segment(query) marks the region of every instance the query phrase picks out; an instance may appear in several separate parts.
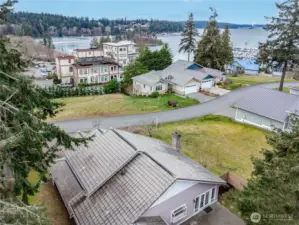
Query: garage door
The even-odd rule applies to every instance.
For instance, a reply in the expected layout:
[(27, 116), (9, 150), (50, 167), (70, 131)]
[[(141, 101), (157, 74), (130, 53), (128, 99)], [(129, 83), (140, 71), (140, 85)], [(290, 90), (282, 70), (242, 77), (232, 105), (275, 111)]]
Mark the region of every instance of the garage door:
[(212, 84), (212, 80), (203, 80), (201, 83), (201, 88), (204, 89), (208, 89), (212, 88), (213, 82)]
[(185, 94), (188, 94), (198, 92), (198, 86), (196, 85), (189, 85), (185, 87)]

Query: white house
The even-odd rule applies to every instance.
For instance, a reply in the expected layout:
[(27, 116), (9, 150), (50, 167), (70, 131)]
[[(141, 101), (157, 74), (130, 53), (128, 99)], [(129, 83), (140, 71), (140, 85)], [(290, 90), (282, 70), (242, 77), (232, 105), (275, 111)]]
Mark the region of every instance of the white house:
[(103, 50), (94, 48), (89, 48), (91, 49), (77, 49), (73, 50), (73, 55), (77, 58), (91, 57), (95, 57), (104, 56)]
[(56, 58), (56, 72), (59, 78), (60, 80), (61, 78), (62, 83), (70, 83), (73, 75), (73, 69), (72, 64), (74, 64), (76, 59), (75, 56), (60, 56)]
[(197, 92), (200, 90), (209, 89), (213, 86), (215, 82), (226, 79), (226, 77), (221, 71), (209, 68), (202, 67), (201, 65), (191, 62), (182, 60), (178, 60), (165, 69), (161, 71), (153, 71), (139, 76), (133, 77), (133, 93), (137, 95), (150, 95), (152, 92), (157, 91), (161, 94), (163, 94), (168, 91), (170, 91), (182, 95), (186, 95)]
[(121, 66), (125, 66), (127, 65), (135, 59), (137, 55), (137, 52), (135, 47), (135, 43), (131, 41), (120, 41), (116, 43), (110, 42), (108, 42), (103, 44), (103, 55), (106, 57), (111, 57)]
[[(217, 211), (219, 187), (226, 182), (196, 162), (184, 155), (180, 150), (180, 134), (172, 133), (172, 147), (159, 140), (119, 130), (110, 130), (96, 129), (85, 136), (94, 138), (88, 142), (88, 149), (84, 146), (75, 146), (75, 151), (63, 150), (63, 157), (57, 160), (51, 169), (52, 179), (59, 193), (74, 224), (83, 225), (180, 225), (194, 216), (220, 217), (221, 223), (225, 223)], [(82, 133), (77, 133), (81, 137), (86, 135)], [(239, 224), (229, 222), (226, 224)]]

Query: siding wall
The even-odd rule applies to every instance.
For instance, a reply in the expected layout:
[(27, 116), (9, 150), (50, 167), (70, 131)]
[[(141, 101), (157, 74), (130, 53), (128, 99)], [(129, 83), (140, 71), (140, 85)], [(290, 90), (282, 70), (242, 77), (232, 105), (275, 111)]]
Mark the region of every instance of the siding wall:
[(180, 95), (184, 95), (185, 93), (185, 91), (184, 86), (177, 85), (173, 84), (172, 86), (172, 90), (176, 93)]
[(246, 70), (243, 72), (247, 75), (257, 75), (260, 73), (258, 71), (250, 70)]
[(133, 81), (133, 93), (137, 95), (149, 95), (153, 92), (156, 91), (156, 86), (162, 85), (162, 90), (157, 91), (161, 94), (164, 94), (167, 90), (168, 87), (167, 84), (163, 83), (157, 83), (157, 84), (152, 86), (145, 84), (143, 84), (137, 81)]
[(142, 216), (143, 217), (160, 216), (166, 223), (171, 224), (171, 215), (172, 211), (176, 209), (185, 204), (187, 207), (187, 214), (185, 218), (175, 224), (179, 224), (183, 221), (189, 218), (195, 214), (195, 204), (194, 199), (204, 192), (213, 188), (214, 187), (216, 187), (216, 199), (218, 199), (218, 190), (219, 186), (217, 185), (199, 183), (195, 185), (166, 200), (155, 206), (147, 210)]
[(290, 89), (290, 94), (297, 95), (299, 95), (299, 90), (295, 89), (290, 88), (292, 89)]
[(246, 123), (250, 124), (263, 128), (271, 130), (274, 127), (283, 129), (283, 123), (278, 121), (273, 120), (269, 118), (252, 113), (241, 109), (237, 109), (236, 112), (235, 118), (237, 121)]

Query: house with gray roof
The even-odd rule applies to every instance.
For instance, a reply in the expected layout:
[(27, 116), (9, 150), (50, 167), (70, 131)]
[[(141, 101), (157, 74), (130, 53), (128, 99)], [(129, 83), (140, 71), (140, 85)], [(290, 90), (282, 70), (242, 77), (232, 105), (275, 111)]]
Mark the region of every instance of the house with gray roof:
[(119, 130), (107, 130), (97, 129), (88, 134), (79, 133), (83, 136), (93, 135), (93, 139), (85, 146), (75, 147), (75, 151), (65, 150), (63, 157), (58, 159), (51, 169), (52, 179), (62, 198), (70, 217), (78, 225), (157, 225), (180, 224), (199, 213), (203, 213), (207, 207), (213, 207), (217, 202), (219, 186), (226, 183), (224, 181), (194, 161), (183, 155), (180, 151), (180, 135), (173, 133), (173, 147), (163, 142), (155, 139)]
[(288, 130), (291, 128), (290, 121), (290, 114), (297, 114), (299, 107), (299, 96), (261, 87), (256, 87), (245, 97), (241, 99), (235, 104), (236, 110), (235, 118), (237, 121), (246, 123), (270, 130), (277, 128), (284, 130)]
[(157, 91), (161, 94), (163, 94), (168, 91), (172, 91), (173, 92), (181, 95), (185, 95), (197, 92), (201, 89), (208, 89), (212, 87), (214, 83), (221, 80), (225, 80), (226, 76), (221, 71), (209, 68), (206, 68), (196, 63), (182, 60), (179, 60), (163, 70), (159, 71), (151, 71), (148, 73), (133, 77), (133, 93), (137, 95), (150, 95), (152, 92)]

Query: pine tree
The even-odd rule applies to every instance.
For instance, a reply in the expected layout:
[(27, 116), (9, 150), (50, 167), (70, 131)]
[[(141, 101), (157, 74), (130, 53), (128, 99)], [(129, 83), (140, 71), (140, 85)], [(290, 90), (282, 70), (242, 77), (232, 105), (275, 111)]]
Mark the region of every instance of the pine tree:
[(194, 39), (198, 36), (198, 32), (195, 26), (193, 15), (194, 14), (190, 13), (188, 21), (185, 23), (184, 30), (182, 34), (182, 39), (181, 39), (179, 52), (183, 51), (188, 53), (188, 61), (190, 61), (190, 54), (195, 52), (196, 46), (196, 39)]
[[(268, 136), (267, 139), (268, 144), (272, 147), (272, 150), (264, 150), (262, 159), (253, 159), (254, 169), (251, 180), (250, 179), (246, 188), (236, 196), (238, 210), (239, 210), (247, 225), (256, 224), (251, 221), (250, 217), (251, 213), (256, 212), (262, 215), (262, 221), (258, 224), (269, 225), (279, 225), (283, 224), (294, 225), (299, 223), (298, 217), (299, 203), (299, 190), (298, 186), (299, 182), (299, 148), (298, 141), (299, 133), (298, 118), (292, 118), (292, 132), (285, 132), (280, 130)], [(282, 217), (273, 218), (264, 217), (268, 215), (277, 215)]]
[(52, 38), (49, 34), (47, 37), (47, 39), (46, 46), (50, 49), (55, 49), (55, 47), (53, 43)]
[(194, 56), (194, 61), (199, 64), (203, 66), (212, 68), (216, 69), (220, 69), (222, 68), (221, 43), (221, 37), (219, 28), (216, 19), (217, 15), (218, 16), (215, 10), (211, 8), (213, 15), (211, 16), (209, 21), (205, 29), (201, 39), (198, 43), (198, 45), (195, 57)]
[(296, 55), (298, 55), (299, 49), (298, 50), (299, 38), (299, 5), (298, 0), (288, 0), (281, 3), (276, 3), (276, 6), (279, 11), (278, 17), (273, 17), (267, 18), (271, 20), (270, 24), (267, 24), (267, 31), (271, 34), (268, 36), (268, 40), (266, 44), (267, 47), (270, 51), (271, 63), (275, 63), (277, 67), (278, 65), (283, 67), (279, 90), (282, 91), (285, 77), (289, 63), (297, 63)]
[(95, 37), (91, 40), (90, 47), (91, 48), (98, 48), (100, 44), (98, 41), (97, 37)]
[(225, 66), (232, 63), (234, 58), (233, 53), (232, 44), (230, 40), (230, 33), (228, 25), (227, 26), (226, 24), (225, 29), (221, 37), (222, 41), (221, 45), (222, 55), (222, 61), (221, 65), (224, 70), (225, 68)]

